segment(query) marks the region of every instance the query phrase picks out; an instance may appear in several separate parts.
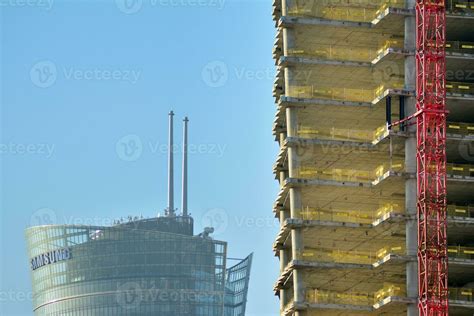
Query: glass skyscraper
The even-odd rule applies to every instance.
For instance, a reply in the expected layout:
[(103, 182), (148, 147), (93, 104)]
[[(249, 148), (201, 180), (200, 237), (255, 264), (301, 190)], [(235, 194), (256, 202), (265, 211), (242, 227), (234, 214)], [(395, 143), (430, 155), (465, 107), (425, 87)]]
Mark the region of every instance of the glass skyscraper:
[(138, 220), (134, 220), (108, 227), (96, 226), (52, 225), (31, 227), (26, 230), (26, 234), (31, 270), (33, 293), (33, 306), (35, 315), (71, 315), (78, 316), (105, 315), (212, 316), (244, 316), (252, 255), (227, 269), (227, 242), (214, 240), (205, 234), (193, 237), (193, 219), (189, 216), (173, 216)]

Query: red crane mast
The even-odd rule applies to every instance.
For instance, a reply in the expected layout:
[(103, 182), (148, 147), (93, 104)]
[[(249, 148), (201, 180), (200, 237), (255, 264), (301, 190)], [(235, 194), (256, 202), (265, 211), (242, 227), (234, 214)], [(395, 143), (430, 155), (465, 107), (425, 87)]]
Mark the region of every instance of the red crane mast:
[(420, 316), (430, 315), (448, 315), (448, 267), (447, 244), (447, 227), (446, 152), (446, 55), (445, 51), (446, 39), (446, 8), (444, 0), (416, 0), (416, 83), (417, 113), (416, 117), (417, 135), (417, 206), (418, 228), (419, 312)]

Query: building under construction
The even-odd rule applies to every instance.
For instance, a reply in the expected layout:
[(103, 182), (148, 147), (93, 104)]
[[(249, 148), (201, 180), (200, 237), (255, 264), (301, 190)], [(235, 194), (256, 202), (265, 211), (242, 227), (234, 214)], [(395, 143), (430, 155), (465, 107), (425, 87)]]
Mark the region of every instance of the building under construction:
[(280, 315), (473, 315), (474, 265), (474, 0), (273, 0), (273, 16), (277, 30), (273, 54), (277, 68), (273, 94), (277, 103), (273, 131), (280, 148), (273, 171), (281, 187), (274, 206), (275, 215), (280, 221), (280, 229), (273, 246), (280, 263), (280, 274), (273, 289), (280, 299)]

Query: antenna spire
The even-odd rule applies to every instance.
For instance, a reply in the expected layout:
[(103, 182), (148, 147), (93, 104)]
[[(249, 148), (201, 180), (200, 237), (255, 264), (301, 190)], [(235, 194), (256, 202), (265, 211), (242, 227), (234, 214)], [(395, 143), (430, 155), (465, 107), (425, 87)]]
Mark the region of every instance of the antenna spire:
[(173, 148), (173, 120), (174, 112), (171, 110), (169, 113), (169, 135), (168, 158), (168, 207), (166, 211), (167, 216), (171, 217), (175, 215), (174, 200), (174, 170), (173, 155), (174, 157)]
[(188, 216), (188, 159), (188, 124), (189, 120), (187, 116), (183, 120), (183, 146), (182, 169), (182, 210), (183, 216)]

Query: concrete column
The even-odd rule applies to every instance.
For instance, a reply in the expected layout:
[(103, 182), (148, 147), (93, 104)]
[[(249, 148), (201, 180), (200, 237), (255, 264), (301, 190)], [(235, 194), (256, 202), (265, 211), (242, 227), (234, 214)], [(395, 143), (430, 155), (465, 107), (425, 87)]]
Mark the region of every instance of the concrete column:
[[(305, 302), (305, 287), (303, 279), (303, 272), (298, 270), (293, 271), (294, 295), (294, 302)], [(290, 216), (293, 218), (297, 218), (302, 208), (301, 189), (299, 188), (292, 188), (289, 190), (290, 198)], [(294, 229), (291, 231), (292, 251), (292, 258), (294, 259), (298, 258), (304, 249), (303, 238), (303, 229)], [(296, 150), (294, 147), (288, 147), (288, 154), (289, 177), (296, 177), (297, 175), (296, 171), (298, 170), (300, 163), (300, 159)], [(288, 131), (288, 136), (296, 136), (297, 124), (297, 109), (293, 107), (288, 107), (286, 110), (286, 116)], [(296, 312), (295, 315), (299, 316), (301, 312)]]
[[(289, 256), (288, 249), (283, 249), (279, 251), (280, 259), (280, 273), (283, 273), (290, 259)], [(288, 302), (288, 294), (286, 289), (281, 289), (280, 292), (280, 310), (283, 311), (285, 307)], [(284, 222), (287, 217), (286, 213), (283, 209), (281, 212), (280, 210), (280, 221), (283, 225)]]
[[(305, 287), (304, 287), (302, 271), (295, 270), (293, 273), (294, 295), (294, 302), (305, 302)], [(290, 217), (297, 217), (298, 213), (302, 208), (301, 193), (299, 188), (291, 188), (289, 193), (290, 197)], [(292, 253), (292, 258), (296, 259), (303, 250), (303, 233), (302, 229), (294, 229), (291, 231)], [(296, 108), (286, 108), (287, 133), (289, 137), (296, 136), (297, 127)], [(294, 30), (286, 28), (283, 29), (283, 51), (285, 56), (288, 56), (289, 49), (294, 47), (295, 39)], [(291, 147), (288, 150), (288, 155), (289, 177), (295, 177), (295, 172), (299, 166), (299, 158), (295, 149)], [(285, 84), (284, 89), (285, 95), (289, 95), (291, 83), (294, 76), (291, 68), (286, 67), (284, 70), (285, 80)], [(292, 0), (282, 0), (282, 15), (287, 17), (287, 8), (292, 5)], [(302, 312), (296, 311), (294, 316), (301, 316)]]
[[(407, 179), (405, 185), (405, 206), (407, 215), (414, 217), (406, 222), (406, 244), (407, 254), (416, 258), (417, 252), (417, 233), (418, 235), (416, 213), (417, 215), (417, 202), (416, 179)], [(416, 126), (413, 125), (406, 128), (411, 135), (405, 142), (405, 170), (409, 173), (416, 174), (416, 130)], [(407, 289), (407, 297), (418, 299), (418, 266), (417, 261), (407, 263), (406, 267)], [(405, 49), (413, 53), (416, 46), (416, 22), (414, 16), (405, 17)], [(416, 64), (414, 55), (405, 57), (405, 89), (415, 90), (416, 86)], [(405, 101), (406, 115), (409, 116), (416, 112), (416, 97), (407, 97)], [(417, 304), (409, 304), (407, 310), (407, 316), (418, 316), (418, 311)], [(416, 0), (407, 0), (406, 6), (410, 9), (414, 9)]]
[[(279, 251), (280, 267), (280, 273), (282, 273), (291, 259), (288, 249), (283, 249)], [(285, 307), (288, 302), (288, 291), (284, 289), (280, 289), (280, 310), (283, 311)], [(289, 217), (289, 213), (287, 209), (283, 208), (280, 212), (280, 217), (279, 219), (280, 223), (280, 227), (283, 227), (285, 220)], [(279, 176), (280, 187), (282, 187), (287, 177), (286, 171), (280, 171)], [(282, 147), (286, 138), (286, 133), (280, 133), (279, 143)]]
[[(295, 39), (294, 30), (290, 28), (283, 28), (283, 56), (289, 56), (289, 50), (295, 46)], [(293, 78), (292, 69), (287, 66), (284, 70), (284, 95), (289, 96), (290, 89), (292, 78)], [(282, 0), (282, 16), (287, 16), (287, 8), (292, 5), (293, 0)]]

